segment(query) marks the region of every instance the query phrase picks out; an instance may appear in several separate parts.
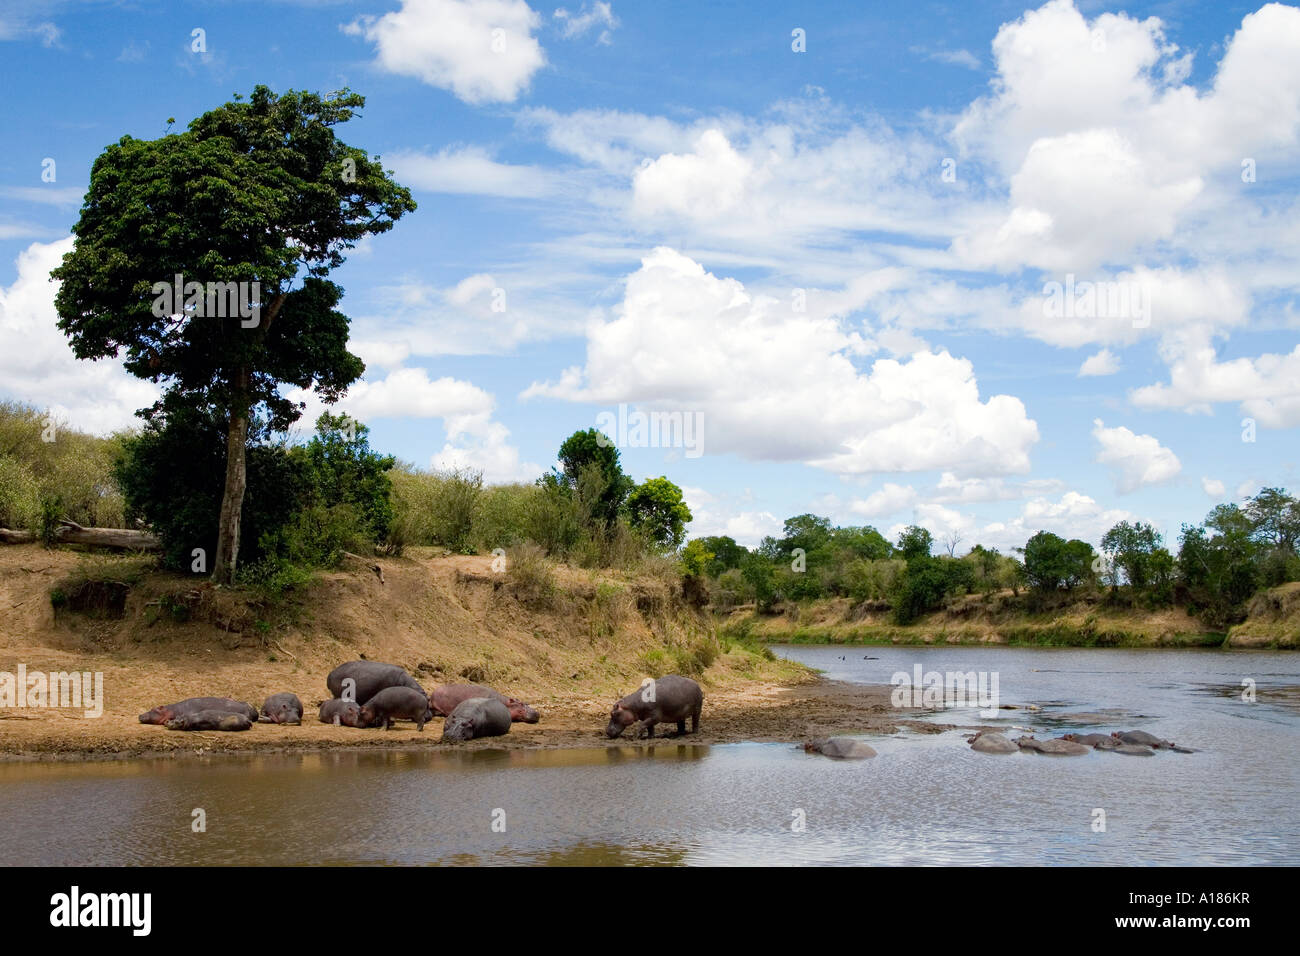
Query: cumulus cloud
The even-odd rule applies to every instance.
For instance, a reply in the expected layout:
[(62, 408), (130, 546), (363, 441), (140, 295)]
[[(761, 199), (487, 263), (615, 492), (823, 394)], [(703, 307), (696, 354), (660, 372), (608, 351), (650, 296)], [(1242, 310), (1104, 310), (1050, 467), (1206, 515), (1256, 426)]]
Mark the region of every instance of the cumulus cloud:
[(139, 424), (133, 412), (151, 404), (160, 396), (159, 388), (124, 371), (116, 360), (77, 361), (65, 335), (58, 330), (54, 299), (58, 286), (49, 280), (49, 273), (73, 247), (72, 237), (51, 243), (33, 243), (18, 255), (16, 279), (8, 288), (0, 288), (0, 396), (50, 409), (56, 418), (76, 429), (101, 434)]
[(1108, 349), (1103, 349), (1083, 361), (1077, 374), (1081, 377), (1106, 376), (1114, 374), (1119, 371), (1120, 365), (1118, 357)]
[(401, 9), (377, 17), (364, 16), (344, 26), (344, 32), (363, 37), (375, 46), (377, 65), (388, 72), (415, 77), (429, 85), (450, 91), (469, 104), (515, 101), (528, 87), (534, 74), (546, 64), (545, 54), (533, 33), (540, 25), (540, 17), (522, 0), (402, 0)]
[(1166, 482), (1181, 472), (1181, 463), (1173, 452), (1161, 445), (1154, 436), (1137, 434), (1125, 427), (1106, 428), (1101, 419), (1095, 419), (1092, 434), (1101, 446), (1095, 460), (1099, 463), (1111, 466), (1115, 474), (1117, 490), (1122, 494), (1134, 491), (1144, 486)]
[(1216, 500), (1222, 500), (1226, 492), (1226, 488), (1223, 482), (1219, 480), (1206, 477), (1202, 477), (1201, 482), (1202, 488), (1206, 495)]
[(1213, 345), (1204, 344), (1174, 351), (1175, 356), (1170, 364), (1170, 382), (1137, 388), (1130, 396), (1134, 404), (1146, 408), (1181, 408), (1190, 412), (1209, 412), (1214, 402), (1236, 402), (1243, 413), (1256, 419), (1258, 426), (1269, 428), (1288, 428), (1300, 425), (1300, 345), (1287, 354), (1266, 354), (1253, 358), (1245, 357), (1219, 363)]
[(523, 395), (609, 404), (637, 401), (653, 410), (699, 411), (704, 415), (705, 448), (761, 460), (799, 460), (839, 474), (946, 469), (963, 476), (1024, 473), (1039, 432), (1018, 398), (1001, 394), (981, 400), (971, 364), (944, 351), (915, 353), (906, 360), (878, 359), (864, 372), (852, 360), (864, 343), (831, 317), (793, 311), (788, 303), (749, 294), (737, 279), (716, 277), (690, 258), (661, 246), (627, 280), (624, 298), (612, 321), (595, 320), (588, 326), (586, 365), (566, 369), (556, 382), (534, 383)]
[(852, 501), (850, 508), (853, 512), (868, 518), (888, 516), (911, 506), (916, 499), (917, 494), (914, 488), (893, 483), (886, 483), (878, 490), (869, 495), (864, 499)]

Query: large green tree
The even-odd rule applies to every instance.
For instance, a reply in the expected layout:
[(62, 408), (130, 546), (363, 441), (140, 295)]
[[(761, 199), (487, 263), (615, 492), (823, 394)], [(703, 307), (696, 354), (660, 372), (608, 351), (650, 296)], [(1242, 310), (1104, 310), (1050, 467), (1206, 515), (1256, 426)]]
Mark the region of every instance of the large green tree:
[[(125, 136), (96, 159), (75, 233), (75, 246), (51, 276), (62, 283), (55, 300), (60, 324), (79, 359), (125, 356), (124, 367), (134, 375), (163, 384), (166, 392), (190, 405), (211, 408), (225, 424), (224, 482), (212, 576), (219, 582), (230, 582), (237, 563), (250, 421), (260, 410), (271, 430), (285, 430), (303, 409), (281, 396), (281, 385), (314, 389), (327, 402), (335, 402), (364, 371), (364, 363), (347, 349), (349, 319), (336, 309), (343, 291), (324, 277), (344, 261), (343, 252), (367, 235), (385, 232), (415, 205), (408, 190), (391, 180), (376, 157), (341, 141), (333, 131), (364, 105), (364, 97), (346, 90), (324, 96), (300, 90), (276, 94), (260, 84), (246, 101), (240, 97), (191, 121), (186, 131), (147, 141)], [(181, 298), (159, 294), (178, 277), (203, 286), (197, 295), (183, 286)], [(232, 292), (238, 285), (260, 308), (242, 311)]]
[(685, 532), (685, 525), (692, 520), (692, 514), (684, 501), (681, 489), (665, 477), (647, 479), (631, 491), (626, 500), (626, 507), (631, 525), (642, 532), (659, 547), (669, 550), (676, 550), (682, 543)]

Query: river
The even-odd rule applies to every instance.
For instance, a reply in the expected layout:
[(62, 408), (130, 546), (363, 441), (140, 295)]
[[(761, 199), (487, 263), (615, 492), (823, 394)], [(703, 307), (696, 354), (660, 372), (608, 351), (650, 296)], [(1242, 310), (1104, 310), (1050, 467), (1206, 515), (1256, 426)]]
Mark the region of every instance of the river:
[[(150, 864), (777, 864), (1297, 864), (1300, 857), (1300, 654), (1233, 651), (788, 646), (775, 650), (849, 682), (888, 683), (894, 671), (982, 671), (999, 674), (1000, 703), (1041, 708), (1000, 711), (995, 721), (1057, 734), (1066, 729), (1145, 729), (1199, 751), (1139, 758), (1099, 752), (1072, 759), (1022, 753), (998, 758), (972, 752), (958, 731), (868, 737), (880, 756), (863, 762), (836, 762), (785, 744), (755, 743), (703, 747), (668, 740), (653, 746), (521, 751), (334, 753), (93, 762), (0, 764), (0, 859), (11, 865)], [(985, 723), (974, 710), (945, 710), (927, 718), (946, 723)], [(1257, 683), (1257, 701), (1242, 700), (1243, 677)], [(194, 831), (197, 809), (206, 829)]]

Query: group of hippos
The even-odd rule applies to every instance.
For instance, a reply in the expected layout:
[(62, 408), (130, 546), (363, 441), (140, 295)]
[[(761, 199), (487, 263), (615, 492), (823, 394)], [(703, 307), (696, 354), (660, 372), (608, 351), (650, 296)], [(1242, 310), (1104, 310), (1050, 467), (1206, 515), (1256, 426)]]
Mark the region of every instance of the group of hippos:
[(1196, 752), (1140, 730), (1113, 732), (1109, 735), (1098, 733), (1081, 734), (1067, 733), (1059, 738), (1039, 740), (1032, 735), (1020, 737), (1012, 740), (995, 730), (979, 730), (969, 738), (971, 749), (988, 754), (1006, 754), (1027, 750), (1049, 755), (1064, 756), (1075, 756), (1087, 754), (1092, 750), (1108, 751), (1131, 756), (1153, 756), (1157, 749), (1166, 749), (1181, 753)]
[[(513, 722), (536, 723), (541, 719), (536, 709), (522, 701), (485, 686), (473, 684), (441, 684), (428, 693), (402, 666), (360, 660), (343, 663), (328, 674), (326, 682), (331, 698), (320, 703), (319, 721), (337, 726), (391, 729), (395, 720), (414, 721), (418, 732), (436, 716), (445, 717), (441, 742), (457, 742), (507, 734)], [(301, 724), (304, 705), (294, 693), (277, 693), (268, 697), (259, 710), (250, 704), (230, 698), (200, 697), (155, 707), (139, 716), (140, 723), (165, 725), (168, 729), (187, 731), (241, 731), (250, 729), (253, 723)], [(653, 737), (656, 723), (676, 723), (678, 732), (685, 734), (686, 720), (691, 719), (691, 732), (697, 734), (704, 693), (695, 681), (678, 675), (668, 675), (647, 683), (614, 703), (605, 733), (611, 740), (622, 736), (627, 727), (637, 725), (636, 736)]]

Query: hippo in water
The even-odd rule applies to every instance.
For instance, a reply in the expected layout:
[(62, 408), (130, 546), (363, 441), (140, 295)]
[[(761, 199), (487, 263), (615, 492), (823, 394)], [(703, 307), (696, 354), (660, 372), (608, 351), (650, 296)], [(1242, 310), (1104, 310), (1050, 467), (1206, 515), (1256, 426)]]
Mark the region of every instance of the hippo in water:
[(335, 668), (327, 677), (327, 687), (334, 698), (343, 698), (348, 689), (344, 682), (349, 679), (354, 683), (351, 694), (346, 697), (362, 704), (367, 702), (380, 691), (388, 687), (407, 687), (425, 694), (424, 690), (406, 670), (396, 665), (359, 660), (345, 663)]
[(1143, 731), (1116, 731), (1110, 735), (1122, 744), (1145, 746), (1157, 749), (1177, 749), (1173, 742), (1161, 739)]
[(206, 711), (242, 714), (248, 717), (250, 721), (257, 722), (259, 715), (257, 709), (249, 704), (229, 698), (219, 697), (202, 697), (186, 699), (173, 704), (161, 705), (139, 715), (139, 722), (146, 724), (165, 724), (174, 718)]
[(297, 696), (291, 693), (278, 693), (267, 698), (261, 709), (260, 722), (283, 724), (302, 724), (303, 705)]
[(805, 752), (821, 754), (830, 757), (840, 759), (863, 759), (877, 756), (876, 751), (864, 742), (846, 737), (835, 737), (807, 742), (803, 745)]
[(1049, 755), (1083, 755), (1090, 752), (1091, 748), (1080, 743), (1059, 739), (1038, 740), (1031, 735), (1017, 738), (1015, 742), (1020, 748), (1030, 750)]
[(993, 730), (986, 730), (976, 733), (970, 740), (970, 747), (975, 751), (988, 754), (1008, 754), (1018, 752), (1020, 748), (1000, 732)]
[(254, 722), (245, 714), (214, 710), (202, 710), (195, 712), (189, 712), (169, 719), (165, 725), (167, 729), (185, 731), (245, 731), (250, 729)]
[(359, 728), (367, 727), (361, 717), (361, 706), (354, 701), (346, 701), (336, 698), (322, 702), (320, 706), (319, 720), (323, 723)]
[(1119, 742), (1109, 735), (1096, 733), (1087, 734), (1065, 733), (1061, 739), (1086, 745), (1098, 750), (1114, 750), (1119, 746)]
[(441, 742), (460, 742), (484, 737), (505, 735), (509, 732), (512, 721), (510, 713), (505, 704), (495, 698), (479, 697), (462, 701), (445, 720)]
[(506, 706), (510, 713), (513, 722), (537, 723), (540, 718), (536, 710), (519, 699), (505, 695), (493, 689), (479, 685), (469, 684), (452, 684), (435, 686), (430, 694), (430, 705), (435, 715), (449, 716), (461, 702), (472, 698), (485, 697), (499, 700)]
[(691, 733), (698, 733), (703, 697), (702, 690), (694, 680), (677, 675), (668, 675), (648, 683), (614, 703), (606, 731), (607, 736), (612, 739), (620, 737), (628, 726), (636, 724), (638, 728), (634, 736), (639, 736), (643, 730), (648, 738), (654, 737), (654, 726), (659, 723), (676, 723), (678, 735), (686, 733), (686, 718), (691, 718)]
[(364, 726), (382, 726), (386, 729), (392, 729), (394, 719), (414, 720), (418, 731), (422, 732), (424, 724), (433, 717), (427, 698), (423, 691), (403, 686), (391, 686), (381, 690), (373, 696), (361, 707), (360, 718)]

